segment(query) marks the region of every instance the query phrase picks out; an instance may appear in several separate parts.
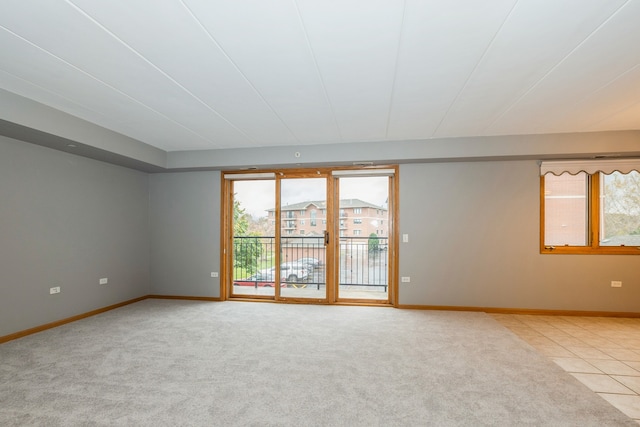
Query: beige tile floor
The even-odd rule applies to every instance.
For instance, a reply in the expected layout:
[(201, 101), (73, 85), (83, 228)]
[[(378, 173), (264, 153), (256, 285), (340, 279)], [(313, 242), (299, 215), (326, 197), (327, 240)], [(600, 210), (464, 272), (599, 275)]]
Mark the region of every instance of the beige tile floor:
[(490, 314), (498, 321), (607, 401), (640, 424), (640, 318), (626, 318), (559, 316), (501, 314)]

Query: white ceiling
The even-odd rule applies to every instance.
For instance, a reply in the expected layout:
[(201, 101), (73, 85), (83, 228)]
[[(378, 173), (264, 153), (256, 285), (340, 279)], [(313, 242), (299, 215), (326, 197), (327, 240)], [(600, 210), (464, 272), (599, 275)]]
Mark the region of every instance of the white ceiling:
[(33, 100), (168, 151), (458, 137), (640, 129), (640, 0), (285, 0), (108, 0), (44, 0), (40, 1), (0, 0), (0, 88)]

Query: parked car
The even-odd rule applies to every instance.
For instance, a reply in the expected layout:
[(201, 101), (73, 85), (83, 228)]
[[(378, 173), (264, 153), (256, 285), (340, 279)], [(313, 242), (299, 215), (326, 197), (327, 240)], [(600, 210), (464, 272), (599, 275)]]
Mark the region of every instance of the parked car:
[(302, 280), (306, 280), (308, 277), (308, 273), (309, 271), (306, 265), (290, 262), (281, 264), (280, 269), (282, 277), (286, 277), (286, 281), (291, 282)]
[[(280, 267), (280, 282), (294, 282), (302, 280), (306, 280), (308, 277), (308, 269), (301, 265), (293, 263), (283, 263)], [(271, 267), (270, 269), (261, 270), (260, 273), (265, 277), (275, 277), (275, 267)]]
[[(265, 287), (275, 287), (275, 282), (273, 274), (266, 274), (259, 272), (245, 279), (240, 279), (234, 280), (233, 285), (238, 286)], [(281, 287), (286, 287), (286, 283), (281, 280)]]
[(301, 258), (295, 261), (297, 263), (308, 266), (308, 270), (312, 271), (320, 266), (320, 261), (316, 258), (309, 257), (305, 258)]

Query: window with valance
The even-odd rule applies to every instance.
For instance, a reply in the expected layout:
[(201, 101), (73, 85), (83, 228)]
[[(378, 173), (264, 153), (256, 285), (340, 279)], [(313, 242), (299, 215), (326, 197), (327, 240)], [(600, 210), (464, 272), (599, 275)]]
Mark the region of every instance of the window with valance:
[(541, 253), (640, 254), (640, 159), (597, 159), (595, 160), (579, 160), (545, 161), (540, 163), (541, 211)]

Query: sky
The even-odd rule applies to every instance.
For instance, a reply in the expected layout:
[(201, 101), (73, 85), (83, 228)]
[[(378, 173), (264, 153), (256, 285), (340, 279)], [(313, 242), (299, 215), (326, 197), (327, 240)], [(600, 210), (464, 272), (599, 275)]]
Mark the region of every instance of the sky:
[[(236, 194), (236, 199), (240, 201), (242, 207), (250, 214), (256, 218), (267, 215), (266, 210), (275, 207), (275, 180), (254, 180), (252, 181), (234, 181), (234, 190)], [(346, 177), (340, 178), (340, 199), (356, 198), (377, 205), (386, 206), (388, 195), (388, 176), (380, 177)], [(325, 178), (308, 178), (306, 179), (283, 179), (281, 185), (282, 189), (281, 202), (286, 205), (305, 201), (326, 199)]]

